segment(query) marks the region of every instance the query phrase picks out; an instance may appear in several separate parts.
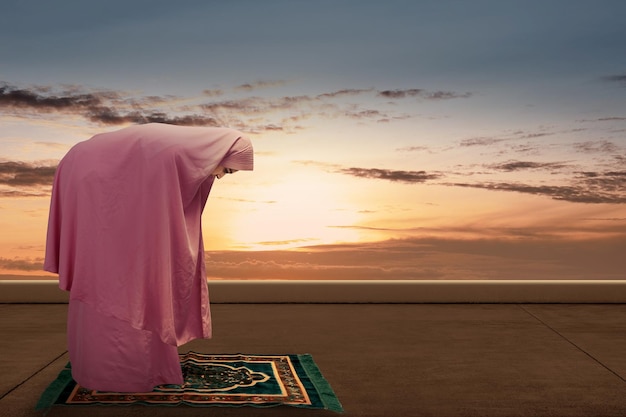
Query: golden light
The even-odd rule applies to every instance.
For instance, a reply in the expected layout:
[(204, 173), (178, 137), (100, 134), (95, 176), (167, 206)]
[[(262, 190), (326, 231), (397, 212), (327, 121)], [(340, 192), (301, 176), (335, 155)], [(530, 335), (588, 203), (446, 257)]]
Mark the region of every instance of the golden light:
[[(343, 181), (337, 181), (336, 176), (317, 172), (313, 175), (305, 170), (291, 172), (288, 176), (280, 176), (273, 182), (266, 182), (262, 185), (237, 187), (237, 189), (220, 191), (212, 207), (205, 209), (205, 246), (224, 249), (224, 242), (236, 249), (260, 250), (283, 249), (312, 244), (332, 243), (359, 240), (359, 233), (355, 230), (335, 226), (351, 226), (359, 220), (358, 208), (349, 202), (349, 189)], [(222, 235), (222, 245), (215, 245), (206, 237), (210, 234)]]

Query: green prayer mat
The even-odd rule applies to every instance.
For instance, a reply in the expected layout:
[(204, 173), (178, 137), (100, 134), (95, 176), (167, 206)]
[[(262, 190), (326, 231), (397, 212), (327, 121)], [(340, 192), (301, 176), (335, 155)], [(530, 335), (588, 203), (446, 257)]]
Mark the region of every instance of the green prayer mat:
[(332, 389), (309, 354), (261, 355), (231, 354), (216, 355), (189, 352), (180, 356), (184, 380), (183, 385), (162, 385), (147, 393), (122, 393), (95, 391), (82, 387), (73, 380), (71, 374), (71, 365), (68, 363), (58, 376), (43, 393), (37, 405), (37, 409), (43, 409), (58, 405), (70, 406), (75, 405), (131, 405), (138, 404), (156, 406), (170, 406), (185, 405), (198, 407), (217, 406), (242, 406), (269, 407), (283, 405), (306, 408), (321, 409), (343, 412), (342, 407)]

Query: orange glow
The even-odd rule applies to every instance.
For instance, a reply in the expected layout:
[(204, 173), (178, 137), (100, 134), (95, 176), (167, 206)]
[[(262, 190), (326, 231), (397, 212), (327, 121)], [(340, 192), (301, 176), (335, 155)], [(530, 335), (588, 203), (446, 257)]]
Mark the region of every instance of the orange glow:
[[(277, 182), (254, 188), (243, 186), (244, 190), (237, 190), (238, 198), (227, 190), (214, 190), (203, 216), (205, 239), (205, 246), (209, 249), (234, 248), (248, 250), (286, 249), (308, 244), (332, 243), (359, 240), (359, 233), (353, 230), (336, 228), (335, 226), (356, 224), (360, 217), (357, 207), (350, 203), (346, 186), (340, 181), (333, 181), (329, 178), (320, 179), (320, 175), (312, 176), (304, 172), (294, 172), (289, 175), (278, 178)], [(229, 245), (224, 246), (224, 241), (214, 241), (213, 236), (224, 236)], [(218, 184), (222, 187), (228, 188), (228, 184)]]

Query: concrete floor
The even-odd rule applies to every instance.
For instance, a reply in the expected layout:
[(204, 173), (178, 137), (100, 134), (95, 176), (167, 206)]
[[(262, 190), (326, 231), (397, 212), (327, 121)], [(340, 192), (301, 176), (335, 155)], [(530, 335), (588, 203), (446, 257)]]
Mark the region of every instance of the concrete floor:
[[(479, 416), (582, 416), (587, 417), (626, 416), (626, 304), (217, 304), (212, 306), (215, 338), (191, 342), (180, 349), (224, 353), (311, 353), (343, 405), (346, 417)], [(34, 409), (39, 396), (68, 360), (65, 342), (66, 304), (0, 304), (0, 416), (41, 416), (45, 413)], [(239, 408), (145, 407), (57, 407), (47, 410), (47, 416), (262, 416), (334, 416), (338, 414), (323, 410), (308, 410), (285, 407), (267, 409)]]

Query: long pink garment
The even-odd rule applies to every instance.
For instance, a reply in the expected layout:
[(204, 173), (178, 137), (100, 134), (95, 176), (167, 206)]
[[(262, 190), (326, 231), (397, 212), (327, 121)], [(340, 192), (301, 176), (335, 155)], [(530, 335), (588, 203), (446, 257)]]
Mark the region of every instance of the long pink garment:
[(71, 300), (69, 304), (68, 325), (68, 345), (73, 378), (84, 387), (101, 391), (130, 392), (150, 392), (156, 385), (167, 384), (182, 384), (183, 380), (177, 347), (163, 343), (155, 333), (145, 330), (134, 329), (126, 322), (98, 312), (88, 304), (78, 300)]
[[(231, 158), (234, 169), (252, 169), (252, 151), (250, 141), (237, 131), (224, 128), (186, 127), (148, 123), (98, 135), (73, 147), (61, 161), (56, 172), (52, 194), (44, 269), (59, 274), (59, 287), (70, 292), (70, 304), (68, 322), (68, 344), (75, 380), (92, 389), (128, 391), (144, 391), (163, 383), (182, 383), (179, 365), (172, 373), (173, 360), (177, 365), (176, 347), (197, 338), (211, 338), (211, 324), (201, 229), (201, 215), (214, 180), (211, 174), (221, 162)], [(137, 375), (137, 357), (147, 356), (139, 382), (133, 383)], [(119, 387), (111, 386), (110, 381), (119, 381)], [(102, 366), (103, 362), (116, 366)]]

